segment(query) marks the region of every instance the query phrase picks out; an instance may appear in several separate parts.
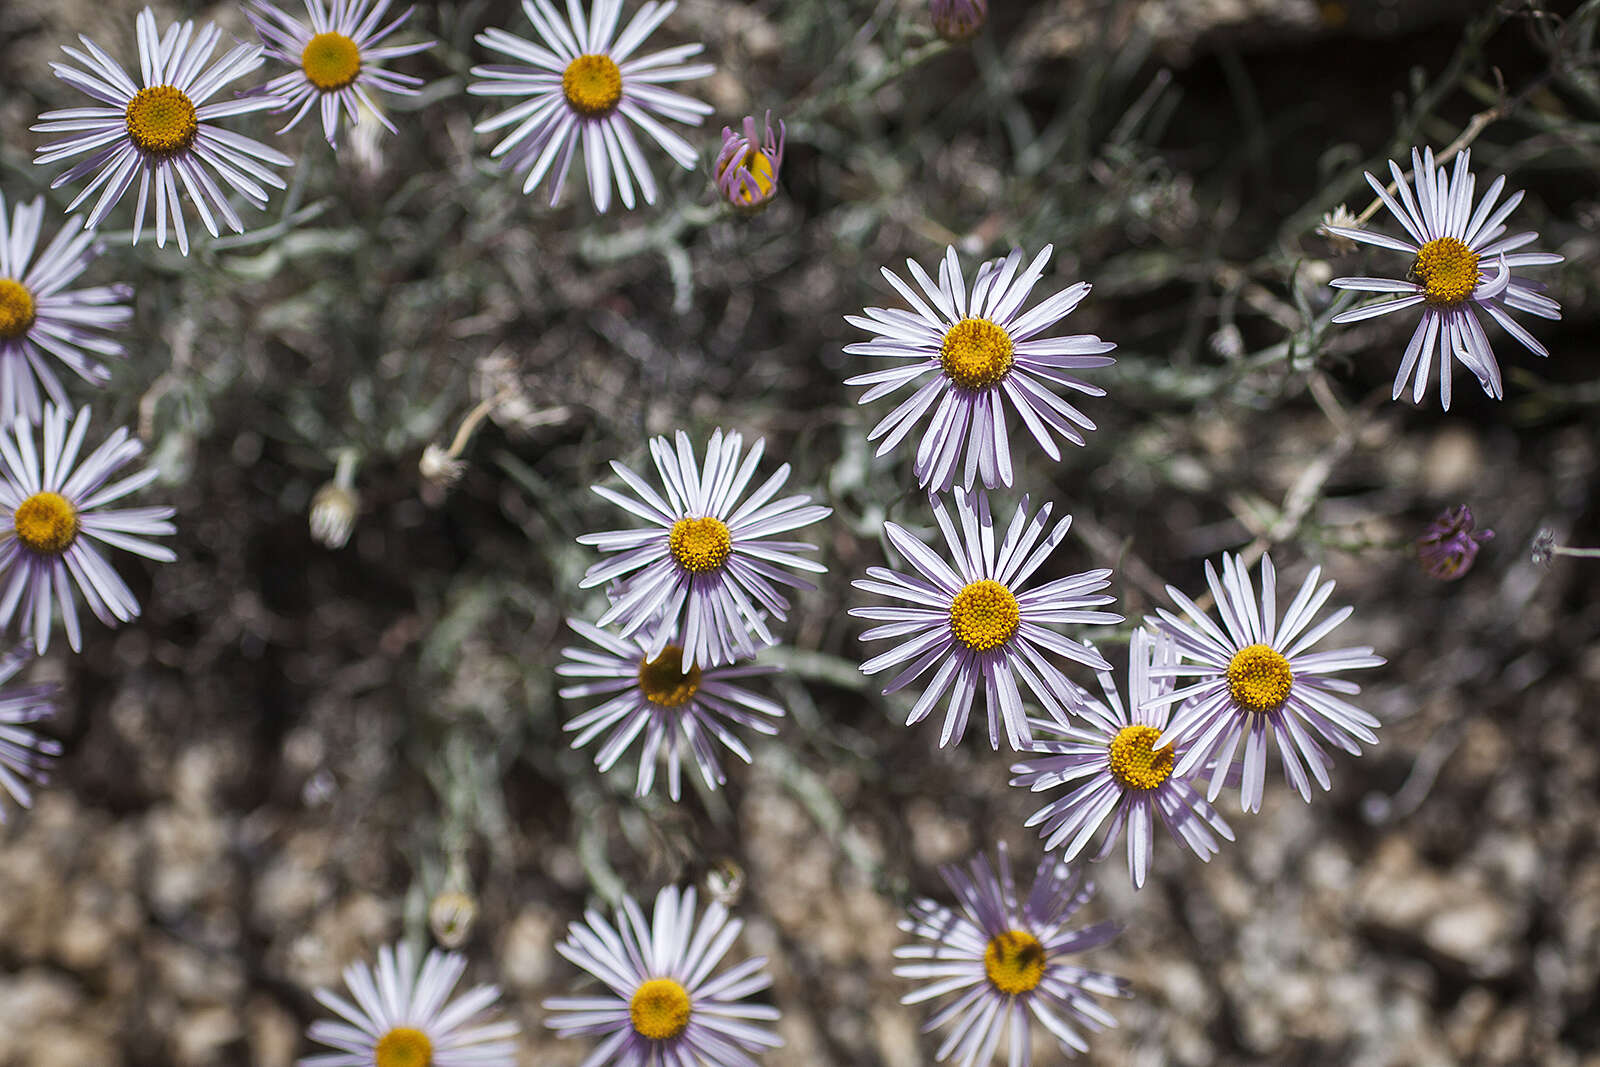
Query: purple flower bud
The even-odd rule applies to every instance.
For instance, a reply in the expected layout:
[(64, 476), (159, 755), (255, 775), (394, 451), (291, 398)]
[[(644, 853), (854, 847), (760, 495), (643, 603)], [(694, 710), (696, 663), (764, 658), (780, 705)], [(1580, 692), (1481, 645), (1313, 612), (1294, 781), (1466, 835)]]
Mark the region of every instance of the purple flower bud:
[(1471, 568), (1481, 544), (1494, 537), (1492, 529), (1475, 530), (1473, 513), (1467, 505), (1459, 505), (1442, 513), (1430, 524), (1416, 543), (1418, 557), (1424, 571), (1431, 577), (1446, 581), (1460, 579)]
[(751, 115), (744, 118), (742, 135), (725, 126), (723, 132), (723, 144), (715, 163), (716, 184), (723, 199), (738, 211), (752, 213), (762, 210), (776, 193), (779, 170), (782, 162), (786, 131), (781, 120), (777, 137), (772, 132), (769, 110), (765, 117), (765, 140), (758, 140), (755, 120)]
[(978, 34), (986, 22), (988, 11), (988, 0), (930, 0), (930, 8), (933, 24), (940, 37), (952, 43), (960, 43), (969, 40)]

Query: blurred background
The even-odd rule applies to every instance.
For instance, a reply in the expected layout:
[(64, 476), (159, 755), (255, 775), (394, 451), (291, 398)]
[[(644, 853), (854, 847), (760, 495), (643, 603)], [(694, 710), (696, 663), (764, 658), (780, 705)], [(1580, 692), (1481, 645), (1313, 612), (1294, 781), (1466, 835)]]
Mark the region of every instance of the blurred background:
[[(969, 273), (983, 257), (1056, 247), (1035, 300), (1083, 278), (1095, 289), (1060, 329), (1116, 341), (1118, 364), (1088, 376), (1110, 392), (1080, 405), (1100, 428), (1054, 465), (1018, 436), (1016, 486), (1076, 517), (1042, 578), (1113, 566), (1118, 609), (1133, 620), (1165, 602), (1164, 583), (1198, 594), (1207, 557), (1268, 546), (1287, 585), (1319, 563), (1355, 612), (1333, 644), (1372, 644), (1390, 663), (1361, 679), (1383, 743), (1335, 765), (1333, 790), (1304, 805), (1274, 766), (1258, 817), (1222, 798), (1238, 839), (1208, 865), (1160, 839), (1150, 884), (1134, 893), (1120, 850), (1096, 872), (1103, 889), (1085, 917), (1126, 923), (1121, 939), (1081, 961), (1134, 983), (1085, 1061), (1101, 1065), (1600, 1065), (1600, 767), (1592, 740), (1600, 668), (1600, 562), (1528, 556), (1540, 527), (1567, 545), (1600, 545), (1596, 492), (1600, 181), (1600, 3), (1460, 0), (995, 0), (990, 26), (969, 48), (938, 43), (919, 0), (684, 1), (650, 45), (703, 41), (717, 74), (685, 88), (713, 105), (697, 172), (667, 171), (656, 207), (595, 217), (576, 170), (559, 208), (494, 169), (471, 125), (502, 106), (463, 94), (483, 27), (533, 34), (510, 0), (421, 3), (404, 36), (441, 42), (397, 68), (429, 79), (425, 93), (390, 110), (400, 132), (329, 149), (307, 122), (277, 142), (301, 163), (244, 240), (201, 242), (192, 257), (127, 242), (131, 202), (114, 211), (87, 283), (132, 282), (137, 314), (96, 424), (136, 426), (164, 476), (140, 501), (177, 507), (177, 564), (118, 557), (145, 615), (116, 632), (90, 624), (81, 657), (56, 644), (29, 676), (63, 685), (56, 781), (0, 829), (0, 1065), (7, 1067), (282, 1067), (305, 1053), (313, 990), (395, 937), (456, 942), (526, 1030), (522, 1063), (574, 1067), (590, 1046), (546, 1036), (538, 1001), (579, 981), (551, 946), (584, 907), (676, 882), (718, 887), (747, 921), (741, 951), (770, 955), (784, 1040), (771, 1066), (916, 1067), (936, 1050), (891, 970), (897, 919), (911, 896), (948, 897), (936, 869), (1004, 839), (1027, 869), (1039, 845), (1022, 821), (1042, 800), (1007, 786), (1011, 761), (974, 734), (952, 752), (859, 674), (851, 579), (884, 560), (882, 521), (931, 526), (904, 453), (875, 461), (864, 439), (888, 403), (857, 407), (845, 314), (899, 303), (877, 270), (959, 249)], [(721, 426), (758, 437), (835, 516), (807, 532), (831, 570), (795, 604), (768, 688), (790, 716), (719, 793), (633, 799), (632, 759), (602, 777), (559, 727), (587, 704), (560, 701), (553, 672), (571, 615), (595, 619), (603, 600), (576, 584), (596, 555), (573, 538), (627, 522), (589, 489), (614, 457), (643, 470), (648, 435)], [(1553, 355), (1539, 360), (1491, 326), (1507, 397), (1495, 403), (1458, 370), (1452, 411), (1388, 400), (1411, 318), (1328, 327), (1332, 276), (1399, 273), (1398, 256), (1339, 250), (1314, 231), (1326, 211), (1370, 203), (1361, 172), (1456, 139), (1477, 114), (1499, 107), (1471, 148), (1481, 188), (1497, 173), (1530, 192), (1513, 222), (1567, 262), (1533, 271), (1565, 309), (1561, 323), (1529, 323)], [(32, 166), (39, 112), (82, 103), (47, 67), (78, 32), (132, 63), (134, 2), (7, 0), (0, 8), (0, 187), (12, 203), (45, 191), (56, 172)], [(754, 219), (719, 210), (709, 178), (721, 126), (770, 108), (789, 125), (780, 196)], [(1438, 512), (1463, 502), (1496, 534), (1461, 581), (1429, 579), (1409, 546)], [(418, 462), (487, 400), (458, 483), (422, 477)], [(312, 500), (343, 465), (348, 542), (311, 533)], [(156, 2), (157, 15), (202, 17), (253, 40), (236, 6)], [(49, 236), (74, 190), (50, 192)], [(1123, 644), (1095, 634), (1122, 675)], [(233, 127), (271, 139), (271, 117)]]

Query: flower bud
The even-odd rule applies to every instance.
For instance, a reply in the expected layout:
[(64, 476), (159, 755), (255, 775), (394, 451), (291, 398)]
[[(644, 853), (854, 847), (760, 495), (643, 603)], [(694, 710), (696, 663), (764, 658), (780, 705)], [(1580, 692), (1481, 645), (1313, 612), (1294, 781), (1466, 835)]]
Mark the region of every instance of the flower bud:
[(988, 12), (988, 0), (931, 0), (930, 5), (931, 16), (936, 32), (945, 40), (952, 43), (962, 43), (976, 36), (984, 26)]
[(1471, 568), (1481, 544), (1493, 538), (1493, 530), (1474, 530), (1474, 515), (1466, 504), (1445, 510), (1430, 524), (1416, 543), (1419, 561), (1424, 571), (1431, 577), (1446, 581), (1460, 579)]
[(784, 124), (780, 119), (778, 136), (774, 139), (769, 110), (765, 117), (764, 141), (758, 140), (755, 120), (751, 115), (744, 118), (742, 135), (725, 126), (723, 132), (723, 144), (715, 163), (716, 184), (722, 198), (736, 210), (753, 214), (763, 209), (775, 195), (786, 135)]

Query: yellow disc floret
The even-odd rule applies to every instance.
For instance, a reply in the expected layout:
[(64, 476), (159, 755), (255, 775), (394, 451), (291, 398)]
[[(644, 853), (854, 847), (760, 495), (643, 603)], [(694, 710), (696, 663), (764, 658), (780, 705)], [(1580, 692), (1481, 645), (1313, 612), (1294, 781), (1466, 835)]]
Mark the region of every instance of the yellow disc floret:
[(643, 696), (653, 704), (668, 708), (676, 708), (688, 702), (698, 690), (701, 679), (701, 669), (695, 665), (687, 671), (683, 670), (681, 645), (668, 644), (655, 659), (642, 660), (638, 672), (638, 686)]
[(79, 528), (77, 512), (71, 503), (58, 493), (43, 490), (28, 497), (19, 504), (13, 515), (13, 527), (18, 541), (33, 552), (50, 555), (61, 555), (75, 542)]
[(993, 937), (984, 950), (984, 969), (989, 982), (999, 992), (1009, 996), (1033, 991), (1042, 981), (1046, 967), (1046, 955), (1043, 945), (1033, 934), (1020, 930), (1011, 930)]
[(1288, 696), (1292, 687), (1293, 675), (1288, 661), (1283, 655), (1267, 645), (1256, 643), (1239, 650), (1232, 658), (1226, 670), (1230, 693), (1236, 704), (1248, 711), (1261, 713), (1277, 709)]
[(1148, 725), (1130, 725), (1122, 728), (1109, 743), (1111, 774), (1119, 784), (1129, 789), (1148, 790), (1161, 786), (1170, 777), (1174, 764), (1174, 750), (1170, 744), (1156, 751), (1153, 746), (1162, 731)]
[(629, 1006), (630, 1018), (633, 1028), (640, 1036), (653, 1041), (663, 1041), (675, 1038), (682, 1034), (688, 1026), (692, 1010), (690, 998), (683, 986), (671, 978), (650, 979), (641, 984), (632, 996)]
[(715, 517), (681, 518), (672, 527), (669, 534), (669, 549), (672, 556), (684, 570), (697, 574), (715, 570), (723, 566), (731, 555), (732, 545), (731, 535), (727, 525)]
[(620, 68), (609, 56), (602, 54), (584, 54), (571, 61), (562, 75), (562, 90), (568, 104), (574, 112), (586, 118), (602, 118), (613, 112), (621, 101), (623, 86)]
[(1424, 244), (1419, 251), (1411, 271), (1414, 280), (1423, 285), (1426, 302), (1438, 306), (1451, 306), (1460, 304), (1470, 296), (1477, 286), (1480, 276), (1478, 269), (1479, 256), (1460, 240), (1453, 237), (1442, 237)]
[(432, 1067), (432, 1043), (426, 1034), (416, 1028), (400, 1027), (389, 1030), (380, 1038), (375, 1048), (375, 1067)]
[(125, 115), (126, 128), (133, 143), (144, 152), (159, 155), (171, 155), (187, 150), (193, 143), (198, 127), (196, 108), (188, 96), (173, 86), (164, 85), (140, 89), (127, 104)]
[(0, 277), (0, 341), (14, 340), (25, 335), (35, 322), (36, 306), (31, 292), (17, 280)]
[(349, 36), (335, 32), (323, 32), (312, 37), (302, 51), (301, 66), (307, 78), (317, 89), (327, 92), (339, 90), (353, 83), (361, 70), (361, 58), (359, 48)]
[(966, 317), (950, 328), (943, 339), (940, 350), (940, 364), (947, 377), (958, 386), (971, 390), (987, 389), (1004, 379), (1012, 367), (1014, 346), (1011, 337), (1004, 329), (985, 319)]
[(966, 585), (953, 599), (949, 611), (951, 632), (956, 639), (971, 650), (981, 652), (995, 648), (1008, 642), (1020, 626), (1020, 610), (1017, 600), (1007, 587), (996, 581), (984, 579)]

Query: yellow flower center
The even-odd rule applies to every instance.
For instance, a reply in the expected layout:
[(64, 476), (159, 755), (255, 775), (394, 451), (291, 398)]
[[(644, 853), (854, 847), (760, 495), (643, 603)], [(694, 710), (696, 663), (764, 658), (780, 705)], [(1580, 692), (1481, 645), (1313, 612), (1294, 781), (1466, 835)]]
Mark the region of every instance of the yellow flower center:
[(314, 35), (302, 50), (301, 63), (307, 79), (320, 90), (326, 92), (339, 90), (349, 85), (355, 80), (361, 69), (361, 57), (356, 43), (349, 37), (337, 32), (325, 32)]
[(640, 985), (631, 999), (629, 1007), (632, 1026), (640, 1036), (653, 1041), (663, 1041), (675, 1038), (684, 1032), (690, 1020), (692, 1007), (688, 993), (678, 982), (666, 978), (650, 979)]
[(43, 491), (28, 497), (16, 509), (13, 516), (14, 531), (21, 544), (35, 553), (51, 555), (59, 555), (67, 550), (75, 540), (79, 529), (76, 509), (63, 497), (55, 492)]
[(722, 521), (714, 517), (682, 518), (673, 525), (669, 534), (669, 550), (674, 559), (687, 571), (698, 574), (718, 569), (725, 564), (731, 554), (732, 544), (730, 531)]
[(1040, 941), (1033, 934), (1020, 930), (1012, 930), (996, 936), (989, 941), (984, 953), (984, 969), (990, 984), (1002, 994), (1015, 995), (1032, 991), (1041, 983), (1046, 967), (1046, 953)]
[(161, 155), (174, 154), (188, 149), (193, 142), (198, 128), (196, 109), (189, 97), (172, 85), (146, 87), (138, 91), (127, 105), (125, 115), (126, 128), (133, 143), (144, 152)]
[(1013, 363), (1013, 343), (1006, 331), (988, 320), (977, 318), (965, 318), (951, 327), (945, 336), (940, 349), (940, 364), (947, 377), (958, 386), (971, 390), (985, 389), (1005, 379)]
[(1155, 751), (1153, 746), (1161, 731), (1148, 725), (1130, 725), (1122, 728), (1109, 742), (1111, 775), (1126, 788), (1142, 790), (1154, 789), (1164, 783), (1171, 775), (1174, 764), (1174, 751), (1171, 744)]
[(688, 702), (698, 690), (701, 679), (701, 669), (695, 665), (685, 672), (682, 667), (682, 649), (680, 645), (668, 644), (656, 659), (641, 661), (638, 673), (638, 687), (648, 701), (661, 707), (676, 708)]
[(1279, 707), (1290, 693), (1293, 677), (1290, 665), (1283, 655), (1266, 645), (1257, 643), (1240, 650), (1232, 657), (1226, 672), (1231, 695), (1236, 704), (1249, 711), (1259, 713), (1270, 711)]
[(733, 189), (732, 198), (737, 205), (750, 205), (765, 201), (771, 194), (776, 180), (771, 160), (763, 150), (753, 148), (738, 162), (730, 160), (718, 173), (719, 180), (729, 168), (738, 166), (748, 172), (757, 189), (753, 195), (748, 186), (741, 182)]
[(1020, 610), (1016, 597), (1003, 585), (988, 578), (969, 584), (954, 597), (949, 610), (951, 631), (955, 638), (971, 650), (981, 652), (1003, 645), (1015, 634), (1020, 625)]
[(415, 1028), (401, 1027), (389, 1030), (378, 1042), (375, 1049), (375, 1067), (432, 1067), (432, 1043), (426, 1034)]
[(0, 278), (0, 341), (14, 340), (26, 334), (35, 321), (36, 311), (35, 303), (29, 290), (18, 281), (8, 278)]
[(562, 77), (562, 89), (567, 102), (573, 111), (586, 118), (600, 118), (610, 114), (620, 103), (623, 88), (620, 68), (609, 56), (601, 54), (585, 54), (577, 57), (566, 68)]
[(1479, 256), (1458, 238), (1444, 237), (1429, 242), (1421, 247), (1411, 270), (1412, 279), (1424, 286), (1426, 303), (1435, 305), (1452, 306), (1464, 302), (1475, 289), (1480, 277), (1478, 269)]

